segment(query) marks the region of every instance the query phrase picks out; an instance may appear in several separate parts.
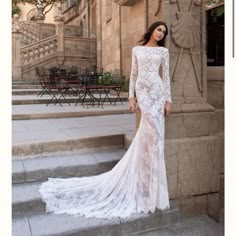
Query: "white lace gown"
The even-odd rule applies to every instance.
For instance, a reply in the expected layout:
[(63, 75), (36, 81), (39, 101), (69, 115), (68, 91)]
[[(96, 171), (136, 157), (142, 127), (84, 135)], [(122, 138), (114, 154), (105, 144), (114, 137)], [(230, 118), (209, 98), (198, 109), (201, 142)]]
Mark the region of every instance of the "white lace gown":
[[(130, 79), (129, 96), (134, 96), (134, 90), (136, 91), (136, 95), (140, 109), (142, 114), (139, 128), (129, 148), (126, 153), (113, 169), (105, 173), (95, 176), (78, 178), (78, 177), (65, 179), (61, 178), (49, 178), (47, 182), (42, 183), (39, 190), (46, 205), (46, 211), (61, 214), (63, 213), (88, 217), (104, 218), (108, 218), (118, 217), (125, 218), (135, 213), (145, 212), (143, 213), (153, 212), (157, 209), (169, 209), (169, 199), (164, 154), (164, 105), (166, 101), (171, 102), (169, 72), (169, 54), (168, 49), (161, 47), (155, 47), (135, 46), (132, 51), (132, 66)], [(159, 68), (162, 63), (163, 75), (161, 80), (159, 74)]]

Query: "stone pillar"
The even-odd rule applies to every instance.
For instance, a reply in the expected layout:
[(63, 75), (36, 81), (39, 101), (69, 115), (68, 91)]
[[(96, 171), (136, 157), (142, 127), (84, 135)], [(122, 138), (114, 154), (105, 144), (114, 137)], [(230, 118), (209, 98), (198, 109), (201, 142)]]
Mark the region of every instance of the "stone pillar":
[(57, 10), (55, 15), (54, 16), (54, 20), (56, 23), (56, 34), (58, 39), (57, 52), (57, 63), (60, 65), (64, 63), (65, 52), (64, 51), (64, 19), (65, 19), (63, 15), (62, 16), (61, 5), (62, 4), (58, 3), (56, 5)]
[(102, 25), (102, 2), (103, 1), (99, 0), (98, 1), (96, 5), (96, 24), (97, 30), (96, 29), (97, 46), (97, 66), (101, 68), (102, 68), (103, 64), (102, 63), (102, 32), (103, 34)]
[(21, 40), (22, 34), (17, 24), (18, 18), (13, 18), (12, 21), (12, 59), (12, 79), (15, 80), (21, 80), (22, 78), (21, 58)]
[[(188, 215), (200, 214), (204, 213), (208, 214), (213, 211), (217, 213), (219, 209), (219, 200), (215, 201), (214, 210), (210, 200), (214, 198), (218, 199), (219, 193), (219, 184), (220, 164), (222, 149), (222, 143), (218, 127), (217, 114), (214, 107), (207, 103), (207, 75), (206, 71), (207, 67), (206, 54), (206, 27), (204, 6), (197, 0), (149, 0), (148, 8), (149, 26), (153, 21), (163, 20), (167, 23), (169, 30), (169, 34), (167, 38), (166, 45), (170, 53), (170, 73), (172, 101), (172, 112), (170, 116), (165, 119), (165, 158), (170, 199), (175, 199), (181, 211)], [(136, 114), (137, 128), (140, 121), (140, 111), (138, 109)]]

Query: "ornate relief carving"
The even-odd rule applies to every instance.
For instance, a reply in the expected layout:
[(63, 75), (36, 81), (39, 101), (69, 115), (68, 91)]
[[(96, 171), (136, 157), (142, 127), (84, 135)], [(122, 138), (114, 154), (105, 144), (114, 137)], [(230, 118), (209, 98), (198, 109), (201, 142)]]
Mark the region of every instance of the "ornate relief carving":
[(114, 2), (121, 6), (131, 6), (135, 4), (137, 2), (141, 0), (113, 0)]
[(37, 14), (37, 11), (36, 7), (32, 9), (27, 13), (27, 21), (35, 21), (36, 19), (35, 18)]
[(154, 15), (155, 16), (157, 16), (159, 13), (161, 9), (161, 7), (162, 1), (159, 1), (158, 4), (157, 9)]
[(177, 17), (178, 21), (176, 23), (171, 26), (171, 31), (173, 40), (175, 44), (182, 48), (187, 48), (185, 49), (193, 48), (199, 41), (201, 32), (200, 27), (197, 22), (193, 19), (193, 17), (191, 13), (181, 12), (177, 12)]
[(12, 21), (12, 32), (21, 32), (21, 29), (18, 24), (18, 16), (17, 16), (13, 18)]
[(193, 4), (199, 6), (199, 2), (196, 0), (191, 0), (190, 3), (188, 11), (183, 11), (179, 2), (179, 0), (170, 0), (171, 5), (172, 4), (177, 4), (178, 11), (176, 14), (177, 20), (178, 21), (170, 26), (171, 36), (173, 40), (173, 41), (180, 49), (176, 63), (174, 69), (172, 79), (174, 81), (176, 80), (175, 77), (177, 69), (180, 65), (180, 63), (183, 53), (184, 49), (187, 49), (189, 52), (194, 71), (198, 86), (199, 90), (199, 91), (203, 91), (202, 83), (202, 79), (199, 77), (198, 72), (196, 68), (196, 63), (193, 57), (192, 50), (193, 47), (199, 42), (201, 34), (201, 30), (199, 25), (197, 21), (193, 18), (192, 10)]

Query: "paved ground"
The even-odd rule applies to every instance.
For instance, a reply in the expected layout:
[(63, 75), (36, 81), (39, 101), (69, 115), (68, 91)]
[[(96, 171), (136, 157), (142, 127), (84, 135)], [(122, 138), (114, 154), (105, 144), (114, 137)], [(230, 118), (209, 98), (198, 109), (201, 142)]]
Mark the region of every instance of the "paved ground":
[(12, 108), (12, 113), (13, 115), (20, 114), (30, 114), (51, 113), (58, 112), (62, 113), (71, 112), (98, 112), (111, 110), (113, 111), (122, 110), (126, 110), (128, 113), (128, 103), (124, 101), (124, 104), (117, 103), (116, 105), (104, 104), (103, 109), (100, 105), (100, 107), (96, 106), (88, 106), (88, 109), (86, 105), (84, 107), (80, 105), (75, 106), (74, 104), (69, 105), (67, 104), (63, 104), (63, 106), (51, 104), (50, 103), (47, 107), (46, 104), (42, 104), (24, 105), (13, 105)]
[(134, 132), (135, 128), (135, 114), (121, 114), (117, 115), (95, 116), (89, 117), (50, 119), (19, 120), (12, 121), (12, 145), (21, 144), (25, 144), (35, 142), (42, 142), (57, 140), (69, 139), (73, 139), (96, 136), (104, 135), (119, 134)]

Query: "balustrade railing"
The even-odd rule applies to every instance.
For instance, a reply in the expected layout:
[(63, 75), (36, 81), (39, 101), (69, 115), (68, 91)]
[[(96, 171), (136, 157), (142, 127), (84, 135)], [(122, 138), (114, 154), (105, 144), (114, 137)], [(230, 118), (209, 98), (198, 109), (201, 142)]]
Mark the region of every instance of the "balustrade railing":
[(39, 36), (38, 32), (32, 29), (23, 22), (19, 21), (17, 21), (17, 24), (20, 29), (20, 30), (22, 33), (22, 42), (28, 45), (29, 44), (31, 44), (39, 41)]
[(21, 57), (22, 65), (26, 65), (36, 60), (41, 59), (49, 55), (51, 55), (57, 52), (58, 43), (57, 36), (53, 36), (38, 42), (21, 48)]

